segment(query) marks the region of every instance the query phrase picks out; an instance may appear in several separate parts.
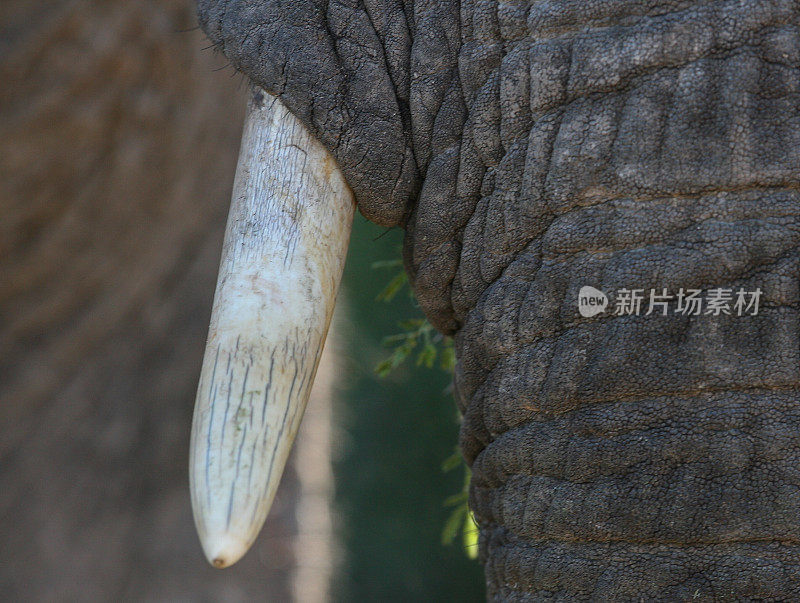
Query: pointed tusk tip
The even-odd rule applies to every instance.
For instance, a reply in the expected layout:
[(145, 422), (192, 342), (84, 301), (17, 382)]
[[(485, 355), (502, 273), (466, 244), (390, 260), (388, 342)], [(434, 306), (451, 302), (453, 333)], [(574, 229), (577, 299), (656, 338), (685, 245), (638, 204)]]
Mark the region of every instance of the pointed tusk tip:
[(240, 560), (251, 547), (248, 543), (232, 534), (222, 534), (208, 539), (204, 544), (204, 549), (207, 558), (211, 565), (218, 569), (228, 568)]

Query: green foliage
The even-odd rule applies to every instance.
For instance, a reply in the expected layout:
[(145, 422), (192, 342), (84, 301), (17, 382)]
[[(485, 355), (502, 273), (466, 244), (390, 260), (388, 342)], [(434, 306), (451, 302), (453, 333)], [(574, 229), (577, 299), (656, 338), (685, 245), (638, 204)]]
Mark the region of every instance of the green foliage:
[(448, 472), (462, 467), (464, 472), (463, 486), (461, 491), (445, 499), (444, 506), (453, 508), (451, 513), (443, 528), (442, 535), (442, 545), (451, 545), (460, 533), (462, 537), (462, 544), (466, 555), (471, 559), (476, 559), (478, 552), (478, 538), (479, 530), (468, 504), (469, 485), (471, 476), (471, 472), (464, 462), (460, 452), (456, 449), (453, 454), (442, 463), (442, 471)]
[[(481, 566), (464, 555), (458, 536), (454, 546), (441, 546), (441, 532), (452, 510), (441, 503), (462, 486), (461, 471), (441, 472), (440, 461), (450, 456), (458, 430), (455, 405), (442, 394), (452, 381), (444, 371), (415, 368), (415, 353), (387, 379), (381, 379), (374, 371), (375, 364), (393, 350), (381, 347), (382, 338), (402, 330), (395, 325), (403, 319), (422, 315), (407, 286), (399, 288), (391, 303), (375, 302), (376, 295), (399, 270), (403, 232), (398, 228), (388, 232), (358, 217), (354, 221), (350, 250), (344, 273), (342, 296), (348, 303), (338, 305), (340, 324), (352, 326), (339, 330), (342, 369), (347, 369), (347, 377), (340, 380), (332, 411), (339, 435), (332, 461), (336, 483), (334, 503), (338, 519), (336, 530), (341, 552), (331, 584), (331, 600), (335, 603), (358, 601), (379, 601), (383, 603), (405, 603), (409, 601), (479, 603), (485, 600), (485, 580)], [(392, 265), (373, 271), (369, 267), (375, 260), (390, 260)]]
[[(383, 338), (383, 346), (394, 348), (386, 359), (378, 363), (374, 369), (378, 376), (385, 378), (415, 354), (415, 365), (430, 369), (434, 367), (438, 359), (440, 369), (452, 375), (455, 365), (455, 355), (452, 338), (443, 336), (424, 318), (404, 319), (397, 324), (402, 332)], [(443, 545), (452, 545), (460, 533), (465, 554), (471, 559), (477, 559), (478, 529), (468, 505), (468, 496), (471, 471), (457, 450), (441, 464), (443, 473), (453, 471), (461, 467), (464, 473), (463, 485), (461, 490), (445, 499), (444, 506), (453, 508), (443, 527), (441, 539)], [(377, 301), (391, 302), (409, 281), (399, 259), (372, 263), (373, 269), (402, 267), (399, 271), (376, 297)], [(409, 294), (413, 299), (413, 293), (409, 287)]]
[(385, 377), (402, 364), (416, 351), (415, 365), (433, 369), (438, 357), (440, 367), (447, 372), (452, 372), (455, 360), (451, 338), (442, 337), (426, 319), (415, 318), (401, 321), (397, 324), (403, 332), (383, 338), (383, 345), (394, 348), (390, 356), (379, 363), (375, 368), (376, 373), (381, 377)]
[(407, 274), (402, 268), (402, 260), (398, 259), (397, 260), (379, 261), (372, 264), (372, 269), (387, 268), (395, 268), (400, 267), (400, 269), (379, 294), (377, 295), (376, 300), (379, 301), (389, 302), (393, 300), (396, 295), (408, 282)]

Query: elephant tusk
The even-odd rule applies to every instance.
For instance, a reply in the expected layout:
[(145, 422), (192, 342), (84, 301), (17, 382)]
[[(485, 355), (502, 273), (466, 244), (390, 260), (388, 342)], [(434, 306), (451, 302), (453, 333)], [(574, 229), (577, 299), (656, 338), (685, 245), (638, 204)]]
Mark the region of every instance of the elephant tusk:
[(355, 205), (352, 194), (332, 156), (277, 99), (253, 87), (245, 123), (209, 331), (194, 412), (190, 449), (190, 488), (195, 523), (205, 555), (214, 567), (229, 567), (246, 553), (264, 524), (304, 411), (333, 311), (348, 245)]

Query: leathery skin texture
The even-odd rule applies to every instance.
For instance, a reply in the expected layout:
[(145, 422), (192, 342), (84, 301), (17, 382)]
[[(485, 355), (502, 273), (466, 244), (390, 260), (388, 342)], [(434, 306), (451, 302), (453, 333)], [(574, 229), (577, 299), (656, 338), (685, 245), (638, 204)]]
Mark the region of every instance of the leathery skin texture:
[[(798, 334), (798, 290), (800, 227), (800, 8), (796, 1), (514, 0), (200, 1), (200, 23), (233, 64), (286, 103), (334, 153), (365, 215), (380, 224), (406, 227), (405, 260), (421, 305), (436, 327), (457, 338), (456, 398), (464, 415), (460, 446), (473, 469), (471, 504), (481, 527), (481, 552), (490, 600), (791, 600), (800, 598), (800, 346)], [(578, 315), (577, 292), (585, 284), (607, 292), (627, 289), (762, 289), (758, 315)]]

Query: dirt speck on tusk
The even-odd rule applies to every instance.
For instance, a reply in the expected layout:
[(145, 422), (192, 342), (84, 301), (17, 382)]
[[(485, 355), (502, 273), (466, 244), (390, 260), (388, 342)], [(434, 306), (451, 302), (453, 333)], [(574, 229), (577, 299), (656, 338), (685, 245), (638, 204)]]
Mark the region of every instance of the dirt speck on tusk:
[(354, 211), (354, 199), (331, 155), (277, 99), (254, 87), (244, 129), (208, 337), (194, 413), (190, 452), (190, 487), (195, 522), (206, 557), (218, 569), (232, 565), (247, 552), (264, 523), (305, 408), (332, 314), (347, 250)]

